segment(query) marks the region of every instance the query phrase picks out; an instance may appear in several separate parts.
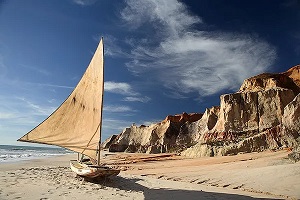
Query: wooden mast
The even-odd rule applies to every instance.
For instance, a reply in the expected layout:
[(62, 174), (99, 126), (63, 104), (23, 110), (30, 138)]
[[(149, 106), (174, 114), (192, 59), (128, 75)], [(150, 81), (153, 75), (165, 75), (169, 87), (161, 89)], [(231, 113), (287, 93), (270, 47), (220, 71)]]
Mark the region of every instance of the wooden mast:
[(102, 61), (103, 65), (102, 70), (102, 81), (103, 79), (102, 89), (101, 102), (100, 100), (101, 104), (101, 107), (100, 122), (99, 130), (100, 134), (98, 148), (98, 156), (97, 163), (98, 167), (100, 165), (100, 161), (101, 147), (101, 143), (102, 127), (102, 121), (103, 113), (102, 115), (103, 109), (103, 105), (104, 89), (104, 44), (103, 37), (101, 37), (103, 47), (102, 48)]

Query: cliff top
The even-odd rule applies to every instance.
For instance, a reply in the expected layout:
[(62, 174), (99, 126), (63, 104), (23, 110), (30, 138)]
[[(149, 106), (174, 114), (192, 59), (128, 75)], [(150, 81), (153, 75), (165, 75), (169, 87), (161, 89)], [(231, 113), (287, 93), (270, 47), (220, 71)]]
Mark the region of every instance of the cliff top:
[(300, 65), (296, 65), (285, 72), (281, 73), (291, 78), (295, 82), (298, 87), (300, 87)]
[(189, 114), (184, 112), (183, 114), (179, 114), (172, 116), (173, 115), (168, 115), (165, 119), (164, 121), (179, 122), (187, 122), (185, 121), (193, 122), (198, 120), (204, 115), (200, 113), (191, 113)]
[(275, 74), (277, 73), (263, 73), (252, 77), (245, 80), (240, 88), (239, 92), (255, 92), (269, 89), (279, 87), (293, 90), (297, 95), (300, 91), (300, 64), (289, 69), (288, 71), (281, 73)]

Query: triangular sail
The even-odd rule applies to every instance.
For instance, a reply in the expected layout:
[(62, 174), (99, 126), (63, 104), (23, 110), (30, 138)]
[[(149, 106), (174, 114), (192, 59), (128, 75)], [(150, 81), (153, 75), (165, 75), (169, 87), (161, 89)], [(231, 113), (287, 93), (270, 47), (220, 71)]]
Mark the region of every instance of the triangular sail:
[(103, 90), (103, 67), (104, 63), (103, 56), (103, 40), (101, 39), (98, 47), (87, 69), (82, 78), (74, 90), (67, 99), (63, 102), (61, 106), (39, 125), (18, 140), (19, 141), (47, 144), (54, 145), (66, 148), (76, 152), (81, 153), (97, 160), (97, 150), (100, 137), (100, 124), (102, 116)]

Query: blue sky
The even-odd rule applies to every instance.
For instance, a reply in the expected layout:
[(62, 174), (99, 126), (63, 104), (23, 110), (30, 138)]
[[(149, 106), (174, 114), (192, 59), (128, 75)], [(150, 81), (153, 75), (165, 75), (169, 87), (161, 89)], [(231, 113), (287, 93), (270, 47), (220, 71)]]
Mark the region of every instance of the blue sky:
[(84, 72), (97, 46), (100, 37), (104, 36), (105, 50), (105, 91), (103, 125), (103, 140), (112, 134), (117, 134), (133, 123), (146, 125), (162, 120), (167, 116), (185, 112), (204, 112), (206, 108), (219, 104), (219, 95), (237, 91), (245, 78), (264, 72), (282, 72), (299, 63), (300, 51), (300, 3), (296, 0), (255, 0), (251, 1), (229, 0), (196, 0), (192, 1), (160, 0), (145, 0), (141, 1), (129, 0), (53, 0), (49, 1), (31, 0), (22, 1), (16, 0), (0, 0), (0, 144), (25, 144), (16, 142), (17, 139), (32, 129), (56, 109), (72, 91)]

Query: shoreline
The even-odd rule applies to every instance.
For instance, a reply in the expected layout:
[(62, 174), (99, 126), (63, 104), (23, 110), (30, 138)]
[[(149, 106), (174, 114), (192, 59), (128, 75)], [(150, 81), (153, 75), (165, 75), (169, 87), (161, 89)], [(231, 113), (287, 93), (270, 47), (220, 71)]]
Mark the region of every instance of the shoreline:
[(53, 166), (69, 166), (69, 162), (65, 162), (69, 159), (73, 159), (76, 157), (77, 159), (77, 154), (66, 154), (62, 155), (48, 156), (41, 157), (37, 157), (29, 159), (19, 160), (13, 160), (5, 162), (0, 163), (0, 171), (17, 170), (22, 168), (31, 167), (50, 166), (53, 164)]
[(131, 154), (121, 153), (115, 154), (109, 153), (102, 160), (107, 163), (123, 170), (118, 176), (98, 183), (92, 183), (84, 181), (81, 177), (77, 177), (71, 170), (69, 166), (69, 160), (77, 157), (77, 154), (71, 154), (46, 158), (41, 158), (11, 163), (0, 163), (0, 199), (94, 199), (98, 198), (107, 199), (181, 199), (185, 198), (194, 199), (206, 199), (210, 198), (221, 199), (251, 199), (255, 198), (278, 199), (300, 199), (300, 192), (296, 189), (300, 188), (300, 163), (292, 163), (285, 158), (288, 153), (287, 151), (280, 151), (278, 152), (265, 152), (244, 154), (233, 156), (213, 157), (209, 157), (190, 159), (179, 156), (162, 156), (154, 154)]
[[(0, 162), (0, 166), (4, 164), (4, 165), (7, 164), (11, 164), (15, 163), (16, 164), (20, 162), (30, 162), (36, 160), (42, 160), (47, 159), (60, 157), (62, 156), (73, 155), (73, 153), (69, 153), (67, 154), (63, 154), (51, 155), (43, 156), (29, 157), (17, 159), (14, 159), (2, 161)], [(54, 160), (56, 160), (55, 158)]]

